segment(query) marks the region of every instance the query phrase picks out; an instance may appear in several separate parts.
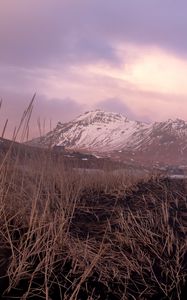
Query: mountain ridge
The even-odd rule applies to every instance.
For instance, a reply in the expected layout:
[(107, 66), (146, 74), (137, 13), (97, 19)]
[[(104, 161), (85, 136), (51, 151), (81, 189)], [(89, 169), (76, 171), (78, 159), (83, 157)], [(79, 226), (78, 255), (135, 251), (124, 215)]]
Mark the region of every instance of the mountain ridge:
[(83, 150), (93, 152), (97, 152), (106, 153), (114, 151), (129, 151), (141, 153), (142, 152), (149, 153), (155, 151), (161, 153), (161, 156), (167, 158), (168, 152), (173, 153), (172, 157), (183, 155), (182, 162), (187, 156), (187, 122), (181, 119), (177, 118), (173, 120), (169, 119), (165, 121), (149, 123), (129, 120), (126, 116), (118, 113), (106, 112), (101, 110), (92, 111), (86, 112), (73, 120), (65, 123), (59, 122), (55, 128), (50, 132), (43, 136), (30, 141), (33, 145), (38, 145), (46, 147), (62, 146), (70, 149)]

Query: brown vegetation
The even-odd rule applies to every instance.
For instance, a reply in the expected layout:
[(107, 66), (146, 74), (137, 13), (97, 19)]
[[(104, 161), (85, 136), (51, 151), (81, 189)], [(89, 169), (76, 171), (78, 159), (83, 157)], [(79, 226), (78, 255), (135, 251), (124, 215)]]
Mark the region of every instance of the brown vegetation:
[(114, 299), (181, 299), (185, 296), (186, 278), (186, 218), (187, 214), (186, 193), (186, 182), (182, 180), (174, 180), (154, 178), (136, 179), (120, 173), (112, 174), (108, 172), (93, 173), (85, 172), (80, 173), (75, 170), (64, 170), (63, 162), (51, 160), (49, 152), (45, 152), (34, 159), (11, 160), (8, 154), (1, 163), (0, 184), (0, 251), (1, 277), (0, 284), (1, 298), (37, 299)]
[(83, 171), (65, 167), (61, 158), (54, 160), (50, 151), (35, 151), (35, 155), (27, 155), (20, 152), (12, 156), (13, 145), (9, 150), (3, 153), (0, 158), (0, 295), (1, 299), (46, 299), (89, 300), (106, 299), (110, 300), (159, 299), (185, 299), (186, 290), (187, 252), (186, 242), (187, 226), (187, 193), (185, 180), (170, 180), (166, 178), (137, 178), (127, 173), (106, 171), (93, 172)]

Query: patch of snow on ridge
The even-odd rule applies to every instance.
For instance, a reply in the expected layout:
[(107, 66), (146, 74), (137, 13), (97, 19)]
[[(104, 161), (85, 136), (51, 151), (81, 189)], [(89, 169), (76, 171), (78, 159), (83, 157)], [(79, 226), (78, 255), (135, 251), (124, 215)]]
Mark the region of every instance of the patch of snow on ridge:
[(63, 133), (63, 140), (58, 142), (58, 145), (64, 145), (65, 141), (76, 140), (76, 146), (82, 148), (87, 148), (107, 150), (118, 149), (118, 147), (123, 147), (126, 142), (136, 133), (138, 129), (148, 126), (142, 123), (134, 121), (129, 121), (127, 118), (120, 114), (108, 113), (101, 111), (95, 111), (93, 112), (89, 112), (75, 119), (72, 123), (72, 125), (69, 130)]
[(63, 146), (69, 149), (73, 149), (86, 150), (97, 153), (102, 152), (108, 152), (116, 150), (119, 151), (129, 151), (134, 152), (141, 151), (142, 154), (148, 150), (154, 154), (155, 154), (155, 148), (159, 154), (163, 151), (170, 153), (175, 153), (175, 155), (181, 155), (181, 150), (187, 152), (187, 122), (179, 119), (173, 120), (170, 119), (164, 122), (157, 122), (148, 124), (143, 122), (133, 121), (118, 113), (107, 112), (100, 110), (95, 111), (90, 111), (83, 114), (70, 122), (64, 123), (59, 122), (55, 129), (40, 138), (36, 139), (30, 142), (42, 145), (49, 146)]
[(101, 123), (105, 123), (107, 124), (113, 122), (111, 123), (120, 122), (125, 122), (129, 120), (124, 116), (121, 114), (106, 112), (105, 112), (101, 110), (95, 110), (97, 111), (93, 111), (87, 112), (84, 114), (78, 117), (73, 121), (74, 123), (81, 122), (82, 124), (86, 124)]

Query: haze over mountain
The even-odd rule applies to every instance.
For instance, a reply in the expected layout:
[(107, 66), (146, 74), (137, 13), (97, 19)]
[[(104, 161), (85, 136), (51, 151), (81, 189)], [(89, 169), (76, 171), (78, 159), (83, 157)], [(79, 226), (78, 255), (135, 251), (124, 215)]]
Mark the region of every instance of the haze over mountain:
[(155, 161), (169, 163), (169, 162), (184, 163), (187, 156), (187, 122), (180, 119), (172, 120), (170, 119), (163, 122), (146, 123), (137, 121), (132, 121), (121, 114), (107, 112), (100, 110), (86, 112), (85, 114), (84, 114), (69, 122), (65, 123), (59, 122), (54, 129), (45, 135), (30, 142), (34, 145), (47, 147), (62, 146), (74, 150), (95, 152), (104, 154), (109, 153), (118, 153), (121, 157), (128, 154), (130, 156), (137, 157), (141, 160)]

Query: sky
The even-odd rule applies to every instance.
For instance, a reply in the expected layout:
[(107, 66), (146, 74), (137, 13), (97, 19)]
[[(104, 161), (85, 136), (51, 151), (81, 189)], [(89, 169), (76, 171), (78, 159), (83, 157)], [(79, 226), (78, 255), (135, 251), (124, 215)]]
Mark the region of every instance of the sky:
[(107, 111), (119, 112), (125, 115), (130, 119), (148, 122), (180, 118), (187, 120), (187, 0), (61, 0), (0, 0), (0, 98), (4, 99), (0, 112), (0, 121), (1, 129), (8, 117), (7, 137), (11, 136), (31, 98), (36, 93), (34, 107), (30, 127), (31, 137), (39, 135), (37, 120), (40, 119), (46, 132), (56, 125), (58, 121), (65, 122), (72, 119), (88, 110), (103, 109)]

